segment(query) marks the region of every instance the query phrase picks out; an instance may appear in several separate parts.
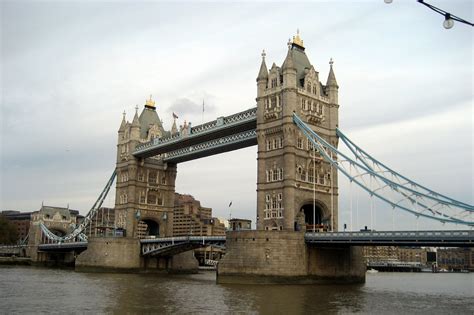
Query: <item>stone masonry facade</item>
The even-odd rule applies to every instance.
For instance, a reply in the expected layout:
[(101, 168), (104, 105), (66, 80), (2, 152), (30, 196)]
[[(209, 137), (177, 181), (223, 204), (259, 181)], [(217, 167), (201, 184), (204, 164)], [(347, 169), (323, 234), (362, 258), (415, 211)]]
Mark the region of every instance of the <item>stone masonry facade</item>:
[[(132, 155), (137, 145), (151, 140), (156, 137), (168, 136), (170, 132), (163, 129), (162, 123), (156, 112), (155, 102), (149, 97), (139, 117), (137, 107), (135, 115), (131, 123), (125, 120), (125, 113), (118, 133), (117, 156), (117, 163), (116, 168), (117, 174), (115, 208), (115, 226), (124, 230), (127, 237), (138, 237), (140, 233), (150, 234), (161, 237), (172, 235), (172, 228), (175, 191), (176, 165), (164, 163), (159, 159), (155, 157), (143, 159), (137, 159)], [(144, 231), (138, 229), (139, 225)]]
[[(262, 53), (262, 61), (257, 80), (257, 127), (258, 149), (257, 202), (257, 230), (281, 230), (292, 231), (296, 229), (297, 215), (306, 214), (306, 224), (315, 224), (328, 230), (337, 229), (338, 221), (338, 189), (337, 170), (324, 161), (320, 154), (313, 150), (313, 146), (299, 130), (293, 122), (293, 113), (297, 114), (301, 119), (333, 146), (337, 147), (338, 143), (336, 132), (338, 125), (338, 88), (331, 61), (330, 71), (325, 86), (320, 82), (319, 73), (309, 61), (302, 41), (298, 33), (288, 45), (288, 53), (281, 67), (274, 64), (268, 71), (265, 61), (265, 52)], [(313, 209), (316, 215), (313, 221)], [(312, 193), (316, 190), (315, 199)]]

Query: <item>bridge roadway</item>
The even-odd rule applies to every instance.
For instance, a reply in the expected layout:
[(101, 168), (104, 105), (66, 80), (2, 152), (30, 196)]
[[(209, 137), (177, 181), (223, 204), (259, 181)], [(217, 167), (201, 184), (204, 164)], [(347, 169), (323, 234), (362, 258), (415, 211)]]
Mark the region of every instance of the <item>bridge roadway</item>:
[(257, 119), (256, 118), (257, 108), (255, 107), (248, 110), (224, 117), (220, 117), (215, 120), (191, 128), (186, 131), (182, 131), (175, 135), (167, 138), (156, 138), (149, 142), (139, 145), (133, 153), (135, 157), (145, 158), (155, 156), (160, 156), (166, 162), (178, 163), (216, 154), (230, 151), (250, 146), (257, 145), (256, 128)]
[[(474, 247), (474, 230), (447, 230), (445, 231), (371, 231), (349, 232), (319, 232), (315, 233), (309, 232), (305, 233), (305, 242), (315, 246), (416, 246), (449, 247)], [(190, 250), (211, 245), (216, 247), (225, 248), (226, 236), (183, 236), (181, 237), (170, 237), (143, 239), (140, 240), (142, 255), (161, 256), (173, 255)], [(60, 251), (87, 248), (87, 242), (67, 242), (69, 243), (43, 244), (39, 245), (38, 251)]]
[[(474, 247), (474, 231), (466, 230), (452, 230), (450, 231), (379, 231), (341, 232), (325, 232), (313, 233), (309, 232), (305, 233), (305, 242), (317, 246), (339, 246), (343, 245), (360, 246), (422, 246), (445, 247)], [(225, 236), (188, 236), (186, 237), (174, 237), (150, 239), (142, 239), (142, 255), (166, 255), (172, 253), (176, 253), (195, 248), (212, 245), (214, 246), (225, 247)]]

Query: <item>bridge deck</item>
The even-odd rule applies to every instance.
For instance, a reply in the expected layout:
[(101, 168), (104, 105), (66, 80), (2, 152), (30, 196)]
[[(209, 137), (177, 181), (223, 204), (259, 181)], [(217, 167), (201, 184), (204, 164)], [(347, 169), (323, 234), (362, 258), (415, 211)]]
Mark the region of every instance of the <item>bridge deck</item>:
[[(248, 110), (225, 117), (220, 117), (215, 120), (191, 128), (188, 134), (182, 133), (166, 138), (157, 138), (147, 143), (139, 145), (133, 153), (135, 157), (145, 158), (158, 155), (174, 153), (173, 155), (176, 160), (178, 153), (181, 154), (181, 151), (195, 146), (207, 144), (206, 148), (210, 149), (210, 143), (220, 139), (229, 139), (236, 135), (251, 131), (255, 131), (256, 127), (256, 107)], [(226, 148), (230, 145), (229, 141), (225, 141), (225, 145), (220, 146), (221, 151), (213, 154), (234, 150), (243, 147), (256, 144), (256, 136), (254, 141), (242, 143), (241, 146), (235, 144), (233, 149)], [(187, 156), (186, 160), (191, 159)], [(207, 155), (202, 155), (195, 158)]]
[(67, 242), (65, 243), (60, 243), (44, 244), (40, 244), (38, 247), (38, 251), (68, 251), (76, 249), (86, 249), (88, 244), (88, 242)]
[(447, 247), (474, 247), (474, 231), (466, 230), (452, 230), (448, 231), (372, 231), (350, 232), (335, 232), (313, 233), (305, 233), (305, 239), (306, 243), (317, 245), (347, 245), (370, 246), (424, 246)]

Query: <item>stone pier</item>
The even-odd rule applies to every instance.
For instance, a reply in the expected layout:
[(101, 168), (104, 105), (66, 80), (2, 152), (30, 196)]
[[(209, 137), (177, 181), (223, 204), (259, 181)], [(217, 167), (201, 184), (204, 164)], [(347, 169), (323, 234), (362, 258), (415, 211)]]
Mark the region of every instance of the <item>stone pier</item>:
[(155, 272), (178, 273), (193, 273), (198, 271), (198, 263), (194, 256), (192, 251), (187, 252), (172, 256), (162, 257), (142, 257), (140, 251), (140, 243), (138, 238), (104, 237), (106, 238), (90, 238), (88, 244), (87, 250), (80, 254), (77, 258), (75, 264), (76, 271), (93, 272)]
[(269, 283), (300, 284), (345, 283), (364, 283), (366, 269), (362, 255), (362, 249), (358, 247), (330, 247), (324, 248), (307, 245), (304, 241), (304, 233), (287, 231), (234, 231), (227, 233), (226, 254), (218, 265), (217, 278), (217, 283), (254, 283), (265, 284)]

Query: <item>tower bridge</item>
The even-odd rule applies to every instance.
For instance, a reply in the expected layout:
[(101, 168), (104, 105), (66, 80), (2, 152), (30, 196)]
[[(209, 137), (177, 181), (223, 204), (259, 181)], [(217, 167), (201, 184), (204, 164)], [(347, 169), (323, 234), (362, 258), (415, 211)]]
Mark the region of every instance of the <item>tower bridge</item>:
[[(361, 245), (384, 244), (448, 244), (454, 246), (472, 246), (473, 235), (471, 231), (436, 234), (395, 234), (400, 232), (337, 232), (339, 203), (338, 171), (348, 178), (351, 186), (357, 185), (367, 192), (372, 206), (374, 197), (391, 207), (393, 216), (396, 209), (412, 214), (414, 219), (423, 217), (443, 223), (454, 223), (472, 227), (474, 207), (433, 191), (392, 170), (360, 148), (339, 130), (339, 115), (338, 86), (332, 60), (325, 84), (321, 80), (319, 73), (308, 59), (303, 42), (298, 33), (288, 44), (288, 52), (281, 66), (273, 63), (268, 71), (264, 51), (257, 79), (256, 107), (194, 127), (186, 123), (178, 128), (175, 120), (170, 131), (164, 129), (151, 96), (139, 115), (137, 107), (133, 120), (129, 122), (124, 115), (118, 131), (116, 168), (103, 191), (82, 224), (65, 237), (53, 233), (42, 223), (37, 228), (54, 244), (40, 245), (39, 250), (53, 250), (70, 246), (84, 246), (85, 240), (81, 234), (91, 221), (116, 178), (115, 213), (115, 228), (120, 230), (124, 237), (92, 238), (87, 241), (87, 250), (77, 257), (76, 266), (120, 269), (157, 268), (179, 268), (183, 266), (182, 252), (210, 244), (221, 246), (225, 243), (227, 252), (218, 267), (218, 282), (251, 281), (255, 279), (296, 282), (340, 281), (359, 282), (365, 280), (365, 266), (362, 260)], [(175, 238), (172, 233), (173, 213), (177, 167), (179, 163), (257, 144), (257, 230), (228, 232), (225, 239), (199, 237)], [(147, 226), (146, 234), (155, 239), (139, 240), (138, 225)], [(339, 139), (349, 150), (349, 154), (339, 151)]]

